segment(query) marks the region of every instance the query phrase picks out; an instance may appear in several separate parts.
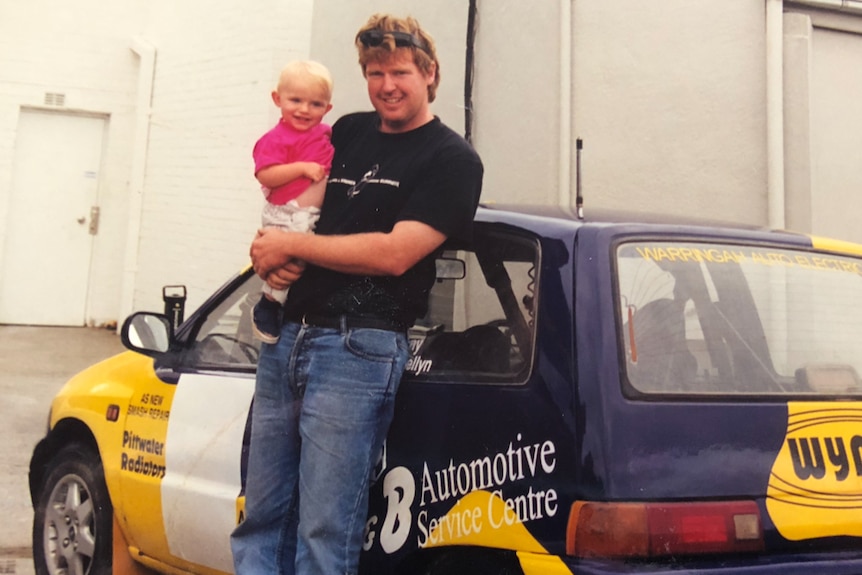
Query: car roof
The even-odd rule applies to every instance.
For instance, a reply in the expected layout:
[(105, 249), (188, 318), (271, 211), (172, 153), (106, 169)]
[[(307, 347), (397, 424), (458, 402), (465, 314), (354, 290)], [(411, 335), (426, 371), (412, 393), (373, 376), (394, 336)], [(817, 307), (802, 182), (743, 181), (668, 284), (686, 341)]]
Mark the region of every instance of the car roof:
[(629, 224), (635, 223), (714, 227), (743, 230), (771, 231), (766, 227), (742, 222), (707, 218), (684, 215), (627, 210), (596, 208), (583, 209), (583, 219), (578, 218), (576, 209), (555, 205), (521, 204), (507, 204), (492, 202), (481, 202), (480, 207), (480, 213), (485, 212), (486, 217), (493, 213), (510, 213), (569, 221), (574, 223)]

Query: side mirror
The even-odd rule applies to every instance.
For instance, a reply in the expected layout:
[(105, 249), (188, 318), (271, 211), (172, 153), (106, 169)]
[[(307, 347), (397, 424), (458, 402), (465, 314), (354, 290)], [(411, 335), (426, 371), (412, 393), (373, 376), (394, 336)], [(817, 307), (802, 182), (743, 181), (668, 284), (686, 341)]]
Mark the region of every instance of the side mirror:
[(121, 330), (121, 339), (124, 346), (130, 350), (150, 356), (155, 356), (169, 351), (173, 331), (170, 320), (166, 315), (150, 312), (136, 312), (126, 319)]
[(445, 258), (441, 257), (435, 259), (436, 269), (436, 280), (453, 279), (463, 279), (466, 275), (466, 265), (464, 260), (453, 258)]

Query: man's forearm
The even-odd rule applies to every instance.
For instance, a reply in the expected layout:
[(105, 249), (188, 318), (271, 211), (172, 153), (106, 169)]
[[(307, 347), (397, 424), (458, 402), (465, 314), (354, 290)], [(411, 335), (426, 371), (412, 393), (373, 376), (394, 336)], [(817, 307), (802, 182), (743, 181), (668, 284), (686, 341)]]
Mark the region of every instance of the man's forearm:
[(269, 229), (263, 230), (252, 246), (251, 254), (257, 273), (267, 273), (283, 265), (292, 259), (299, 259), (311, 264), (344, 273), (359, 275), (378, 275), (399, 276), (441, 245), (445, 238), (443, 234), (427, 225), (412, 221), (397, 223), (391, 233), (366, 233), (336, 236), (292, 233)]
[(343, 273), (358, 275), (400, 275), (410, 267), (400, 263), (391, 241), (389, 234), (379, 233), (363, 233), (359, 234), (336, 236), (325, 236), (306, 234), (292, 238), (291, 250), (295, 253), (295, 257), (308, 263)]

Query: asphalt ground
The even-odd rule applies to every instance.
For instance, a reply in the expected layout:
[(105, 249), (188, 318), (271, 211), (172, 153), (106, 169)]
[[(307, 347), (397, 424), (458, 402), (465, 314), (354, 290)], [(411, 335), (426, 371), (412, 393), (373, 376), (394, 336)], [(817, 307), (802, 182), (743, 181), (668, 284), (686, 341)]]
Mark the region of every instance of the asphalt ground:
[(30, 575), (34, 574), (31, 542), (33, 513), (28, 490), (28, 465), (33, 448), (46, 432), (48, 412), (53, 396), (71, 376), (90, 365), (124, 350), (119, 337), (114, 331), (96, 328), (39, 327), (0, 325), (0, 451), (0, 571), (0, 575)]

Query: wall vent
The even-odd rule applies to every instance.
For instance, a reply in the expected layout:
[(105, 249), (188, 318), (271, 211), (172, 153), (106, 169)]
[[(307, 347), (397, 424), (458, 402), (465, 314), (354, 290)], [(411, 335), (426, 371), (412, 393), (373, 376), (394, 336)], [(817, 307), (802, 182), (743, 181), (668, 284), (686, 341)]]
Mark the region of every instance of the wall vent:
[(49, 92), (45, 93), (44, 104), (50, 106), (64, 106), (65, 102), (65, 94), (59, 93), (53, 93)]

